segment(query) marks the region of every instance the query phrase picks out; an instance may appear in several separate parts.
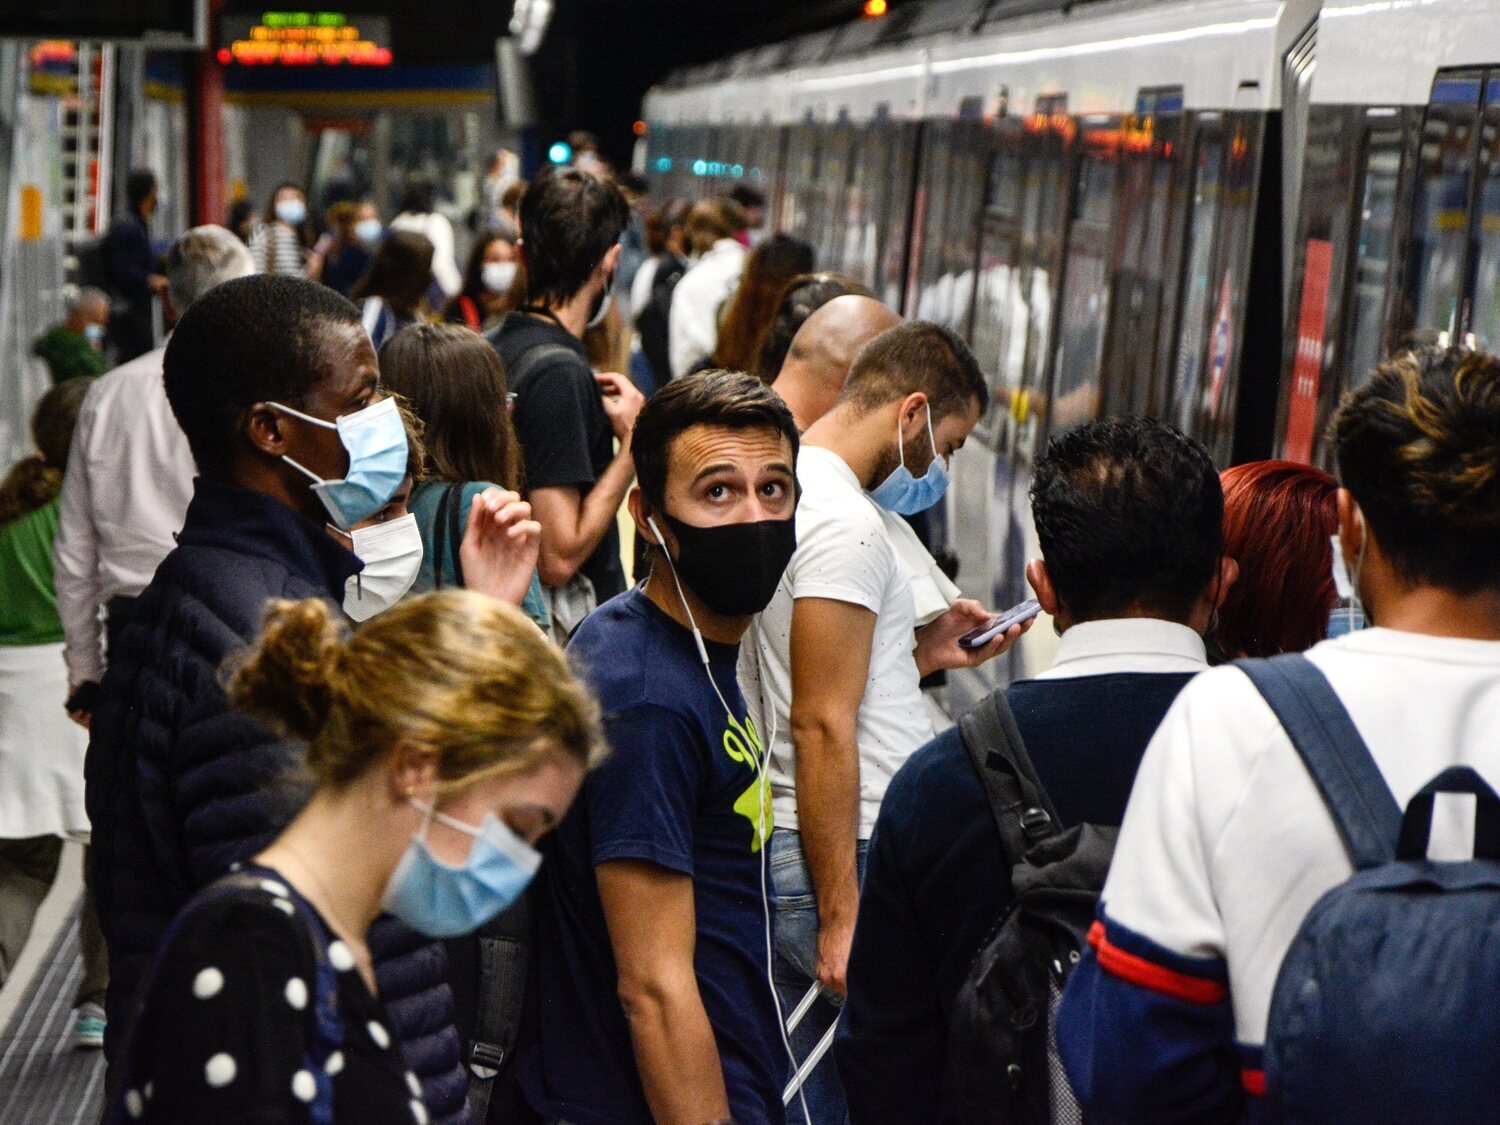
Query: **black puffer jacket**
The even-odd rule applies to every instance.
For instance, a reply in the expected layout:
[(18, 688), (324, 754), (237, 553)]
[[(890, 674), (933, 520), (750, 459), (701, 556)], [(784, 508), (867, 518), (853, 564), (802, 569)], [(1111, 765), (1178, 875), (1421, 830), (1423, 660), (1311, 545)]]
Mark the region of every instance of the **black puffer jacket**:
[[(101, 704), (95, 714), (86, 765), (86, 802), (92, 825), (91, 878), (110, 958), (108, 1044), (113, 1055), (134, 1016), (134, 1001), (170, 919), (195, 891), (263, 848), (295, 816), (311, 790), (300, 769), (303, 748), (229, 709), (219, 678), (223, 662), (257, 634), (269, 598), (342, 597), (346, 579), (360, 568), (359, 560), (306, 518), (263, 494), (199, 479), (177, 545), (137, 601), (104, 677)], [(465, 1122), (466, 1079), (460, 1063), (443, 947), (384, 917), (369, 934), (380, 990), (411, 1068), (422, 1078), (428, 1107), (438, 1121)]]

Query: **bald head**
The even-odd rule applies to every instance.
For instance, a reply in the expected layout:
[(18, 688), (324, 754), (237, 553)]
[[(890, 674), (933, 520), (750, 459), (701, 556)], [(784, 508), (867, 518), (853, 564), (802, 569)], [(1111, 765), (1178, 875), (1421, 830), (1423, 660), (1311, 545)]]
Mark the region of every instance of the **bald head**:
[(857, 295), (844, 295), (829, 301), (811, 314), (794, 337), (785, 360), (773, 386), (790, 407), (800, 430), (806, 430), (831, 408), (843, 387), (855, 358), (866, 343), (901, 321), (900, 316), (875, 298)]

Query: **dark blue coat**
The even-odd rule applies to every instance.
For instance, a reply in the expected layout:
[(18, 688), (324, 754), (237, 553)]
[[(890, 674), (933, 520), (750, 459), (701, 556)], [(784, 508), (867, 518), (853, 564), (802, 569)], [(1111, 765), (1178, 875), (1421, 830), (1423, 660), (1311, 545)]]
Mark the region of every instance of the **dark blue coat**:
[[(230, 709), (220, 683), (222, 664), (258, 634), (266, 603), (272, 598), (342, 597), (346, 580), (361, 566), (357, 558), (304, 516), (260, 493), (199, 479), (178, 542), (136, 603), (110, 660), (94, 717), (86, 767), (86, 802), (93, 829), (90, 874), (109, 954), (108, 1039), (113, 1054), (134, 1015), (134, 1001), (171, 918), (195, 891), (263, 848), (295, 815), (310, 793), (301, 743), (278, 738), (260, 724)], [(443, 947), (389, 918), (379, 920), (369, 935), (380, 989), (410, 1066), (423, 1079), (428, 1106), (437, 1120), (466, 1121), (465, 1089)]]

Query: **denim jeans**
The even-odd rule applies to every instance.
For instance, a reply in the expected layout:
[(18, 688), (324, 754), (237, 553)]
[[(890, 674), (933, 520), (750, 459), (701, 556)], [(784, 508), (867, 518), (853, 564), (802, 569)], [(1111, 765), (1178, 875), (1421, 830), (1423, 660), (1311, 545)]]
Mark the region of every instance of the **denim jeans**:
[[(780, 828), (773, 833), (769, 847), (771, 879), (777, 896), (773, 975), (785, 1020), (790, 1018), (816, 978), (818, 926), (818, 913), (812, 881), (803, 853), (800, 833)], [(846, 1101), (830, 1051), (825, 1054), (802, 1088), (810, 1121), (805, 1121), (801, 1102), (796, 1097), (787, 1108), (787, 1125), (843, 1125), (847, 1120)], [(825, 992), (790, 1036), (792, 1049), (799, 1065), (815, 1048), (838, 1015), (841, 1000)], [(867, 841), (857, 842), (857, 871), (861, 884), (865, 873)]]

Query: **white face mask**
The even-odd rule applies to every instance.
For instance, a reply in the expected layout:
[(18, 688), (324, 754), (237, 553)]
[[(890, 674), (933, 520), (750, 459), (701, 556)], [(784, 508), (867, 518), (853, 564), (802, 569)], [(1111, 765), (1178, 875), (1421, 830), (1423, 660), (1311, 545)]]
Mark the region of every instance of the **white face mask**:
[(488, 262), (483, 264), (481, 276), (482, 283), (489, 292), (500, 296), (508, 293), (515, 278), (517, 270), (516, 262)]
[(414, 583), (423, 559), (422, 538), (414, 515), (409, 515), (375, 526), (353, 530), (351, 537), (354, 552), (364, 564), (363, 570), (347, 580), (343, 607), (351, 620), (362, 622), (391, 607), (407, 593)]
[(1340, 534), (1331, 535), (1332, 559), (1332, 575), (1338, 598), (1344, 605), (1334, 609), (1330, 626), (1330, 634), (1340, 634), (1354, 631), (1365, 626), (1366, 619), (1359, 589), (1359, 583), (1368, 540), (1367, 534), (1361, 539), (1361, 547), (1351, 572), (1345, 558)]

